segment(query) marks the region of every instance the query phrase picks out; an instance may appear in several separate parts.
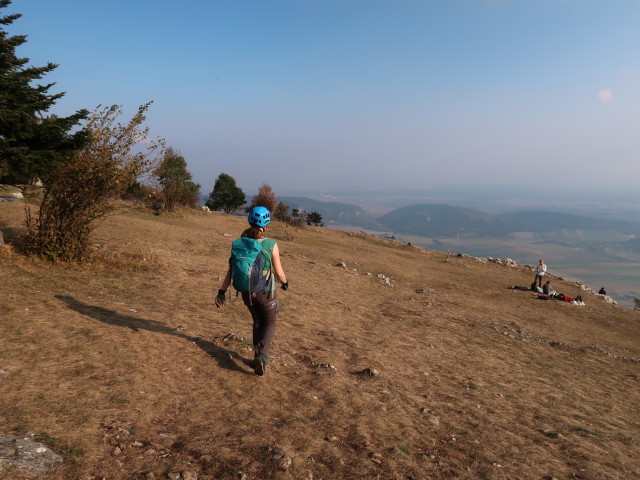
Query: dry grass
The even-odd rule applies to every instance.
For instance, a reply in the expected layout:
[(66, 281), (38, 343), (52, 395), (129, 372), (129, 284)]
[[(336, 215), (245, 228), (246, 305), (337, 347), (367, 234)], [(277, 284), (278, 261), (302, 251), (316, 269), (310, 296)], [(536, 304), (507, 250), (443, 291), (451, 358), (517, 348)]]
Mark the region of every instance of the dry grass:
[[(383, 239), (316, 228), (288, 230), (276, 223), (268, 234), (279, 242), (291, 289), (282, 293), (279, 323), (266, 377), (255, 377), (247, 363), (251, 360), (249, 314), (238, 299), (222, 312), (214, 308), (213, 299), (225, 270), (231, 240), (244, 228), (244, 219), (217, 214), (184, 213), (163, 218), (134, 211), (110, 218), (99, 230), (100, 253), (95, 263), (83, 266), (51, 265), (16, 255), (8, 246), (0, 250), (0, 369), (9, 373), (0, 382), (0, 433), (37, 433), (67, 459), (44, 479), (143, 479), (151, 471), (158, 479), (173, 471), (192, 470), (202, 479), (236, 479), (241, 471), (250, 479), (584, 479), (640, 479), (639, 441), (640, 315), (587, 295), (585, 307), (536, 300), (530, 293), (506, 290), (507, 285), (529, 285), (531, 272), (399, 245)], [(0, 204), (0, 227), (18, 232), (22, 224), (22, 207), (15, 202)], [(286, 473), (278, 469), (273, 452), (284, 451), (294, 460)], [(580, 293), (575, 285), (555, 281), (555, 289), (571, 295)], [(379, 272), (393, 280), (393, 288), (382, 285)], [(369, 366), (381, 374), (368, 376), (358, 373)], [(231, 332), (243, 338), (224, 339)], [(334, 266), (343, 260), (348, 269)]]

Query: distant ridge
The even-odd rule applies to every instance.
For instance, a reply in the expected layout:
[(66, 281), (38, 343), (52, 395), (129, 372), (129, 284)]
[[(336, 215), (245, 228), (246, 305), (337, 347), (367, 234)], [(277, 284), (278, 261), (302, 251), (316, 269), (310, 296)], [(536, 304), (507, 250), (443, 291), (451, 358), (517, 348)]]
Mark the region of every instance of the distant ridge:
[(366, 212), (360, 207), (354, 205), (337, 202), (328, 202), (316, 200), (304, 197), (278, 197), (278, 201), (284, 202), (292, 209), (299, 209), (304, 210), (308, 213), (314, 211), (322, 215), (324, 224), (328, 226), (332, 223), (343, 225), (348, 225), (371, 230), (384, 230), (384, 227), (371, 215)]
[(399, 233), (412, 234), (427, 237), (450, 237), (463, 234), (480, 236), (503, 237), (519, 232), (547, 233), (565, 230), (585, 230), (601, 232), (617, 232), (629, 235), (640, 235), (640, 223), (625, 221), (613, 221), (584, 217), (578, 215), (545, 211), (523, 211), (498, 215), (490, 215), (477, 210), (440, 204), (420, 204), (396, 209), (376, 219), (389, 230)]
[(394, 232), (417, 235), (427, 237), (450, 237), (460, 234), (474, 234), (484, 236), (503, 236), (512, 231), (515, 221), (508, 219), (504, 219), (471, 209), (439, 204), (420, 204), (396, 209), (376, 219), (383, 225)]

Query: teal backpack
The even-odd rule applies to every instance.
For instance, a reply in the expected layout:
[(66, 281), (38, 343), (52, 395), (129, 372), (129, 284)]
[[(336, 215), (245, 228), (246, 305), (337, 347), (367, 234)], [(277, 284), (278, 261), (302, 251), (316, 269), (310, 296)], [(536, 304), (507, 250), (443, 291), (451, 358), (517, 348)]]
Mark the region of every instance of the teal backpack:
[(275, 243), (273, 240), (265, 239), (261, 241), (245, 237), (240, 237), (232, 243), (232, 248), (230, 262), (232, 273), (232, 284), (236, 291), (254, 293), (261, 292), (268, 289), (272, 281), (271, 264), (271, 258), (270, 251)]

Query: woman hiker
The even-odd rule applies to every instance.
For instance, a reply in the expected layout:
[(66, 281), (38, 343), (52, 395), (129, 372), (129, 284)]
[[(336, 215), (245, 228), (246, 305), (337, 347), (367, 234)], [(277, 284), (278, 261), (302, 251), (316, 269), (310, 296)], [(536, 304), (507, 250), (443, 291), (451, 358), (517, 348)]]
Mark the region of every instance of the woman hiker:
[[(233, 242), (229, 268), (216, 297), (215, 301), (216, 307), (220, 308), (224, 307), (226, 291), (232, 283), (241, 293), (244, 304), (249, 308), (253, 321), (254, 371), (256, 375), (264, 375), (271, 343), (275, 333), (278, 309), (278, 301), (276, 293), (276, 278), (281, 284), (283, 290), (287, 290), (288, 284), (285, 273), (281, 265), (278, 246), (275, 241), (264, 236), (265, 228), (270, 222), (270, 211), (264, 207), (259, 206), (253, 208), (248, 217), (250, 227), (243, 232), (240, 239)], [(262, 263), (258, 269), (261, 279), (255, 280), (252, 274), (244, 273), (251, 268), (236, 267), (244, 258), (252, 256), (249, 252), (252, 247), (259, 251), (253, 254), (262, 257)], [(244, 277), (245, 284), (239, 277)]]

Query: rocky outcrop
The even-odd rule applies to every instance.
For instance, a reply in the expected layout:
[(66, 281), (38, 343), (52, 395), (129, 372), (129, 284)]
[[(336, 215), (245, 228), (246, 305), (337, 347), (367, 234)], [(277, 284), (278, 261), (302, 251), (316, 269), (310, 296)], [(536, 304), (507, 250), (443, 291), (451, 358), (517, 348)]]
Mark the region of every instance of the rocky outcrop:
[(47, 471), (57, 464), (63, 462), (62, 457), (58, 455), (42, 443), (36, 442), (33, 435), (22, 437), (18, 437), (11, 435), (0, 435), (0, 472), (4, 469), (14, 467), (35, 474), (41, 474)]

